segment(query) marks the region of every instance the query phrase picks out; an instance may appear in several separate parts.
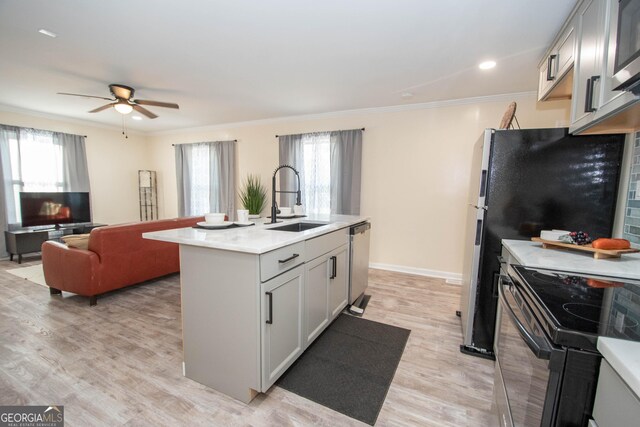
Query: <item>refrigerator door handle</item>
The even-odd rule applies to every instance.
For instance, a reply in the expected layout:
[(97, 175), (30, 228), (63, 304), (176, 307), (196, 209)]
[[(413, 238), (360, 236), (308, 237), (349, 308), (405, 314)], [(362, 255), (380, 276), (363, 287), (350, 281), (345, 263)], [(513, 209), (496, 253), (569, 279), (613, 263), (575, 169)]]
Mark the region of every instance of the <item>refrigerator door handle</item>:
[(479, 197), (485, 197), (487, 180), (487, 171), (485, 168), (481, 173), (481, 184), (480, 188)]
[(478, 219), (477, 221), (476, 228), (475, 244), (476, 246), (480, 245), (481, 241), (482, 231), (482, 225), (483, 221), (482, 219)]

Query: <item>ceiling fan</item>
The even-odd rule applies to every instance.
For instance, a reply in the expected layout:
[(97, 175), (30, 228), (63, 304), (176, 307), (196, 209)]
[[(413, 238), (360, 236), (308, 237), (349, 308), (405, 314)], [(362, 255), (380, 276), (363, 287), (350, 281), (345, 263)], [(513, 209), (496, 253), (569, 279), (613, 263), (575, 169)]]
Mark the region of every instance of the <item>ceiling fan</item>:
[(121, 114), (129, 114), (133, 109), (140, 113), (151, 119), (157, 118), (158, 116), (141, 105), (178, 109), (178, 104), (148, 100), (135, 99), (134, 96), (135, 89), (125, 85), (119, 84), (110, 84), (109, 87), (111, 93), (115, 99), (105, 97), (79, 94), (58, 92), (58, 94), (101, 99), (111, 101), (110, 103), (89, 111), (89, 113), (96, 113), (112, 107)]

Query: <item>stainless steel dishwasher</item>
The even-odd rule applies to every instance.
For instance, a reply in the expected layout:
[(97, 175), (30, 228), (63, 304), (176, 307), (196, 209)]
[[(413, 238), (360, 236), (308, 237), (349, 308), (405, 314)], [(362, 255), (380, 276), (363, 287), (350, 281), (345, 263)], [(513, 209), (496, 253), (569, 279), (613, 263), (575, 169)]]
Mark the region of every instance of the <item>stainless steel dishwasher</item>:
[(370, 234), (371, 224), (368, 222), (363, 222), (352, 226), (350, 229), (350, 263), (349, 286), (349, 298), (350, 310), (357, 313), (362, 313), (363, 309), (360, 309), (360, 304), (364, 297), (364, 293), (368, 285), (369, 252), (370, 242)]

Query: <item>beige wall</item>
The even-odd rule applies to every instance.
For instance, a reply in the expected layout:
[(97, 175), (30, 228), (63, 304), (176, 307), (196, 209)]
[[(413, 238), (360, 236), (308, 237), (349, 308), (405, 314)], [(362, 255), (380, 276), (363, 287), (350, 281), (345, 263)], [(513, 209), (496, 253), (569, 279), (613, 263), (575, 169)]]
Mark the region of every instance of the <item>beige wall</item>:
[(237, 139), (237, 178), (239, 183), (249, 172), (261, 175), (264, 184), (269, 188), (273, 171), (278, 164), (278, 144), (275, 135), (282, 134), (365, 127), (363, 142), (362, 213), (371, 217), (373, 225), (371, 263), (382, 267), (458, 279), (462, 268), (462, 245), (471, 149), (485, 127), (496, 127), (510, 100), (518, 101), (517, 117), (522, 128), (566, 126), (568, 118), (568, 102), (536, 103), (533, 95), (525, 94), (427, 105), (422, 108), (403, 111), (375, 110), (330, 114), (313, 118), (295, 118), (225, 126), (148, 136), (130, 134), (126, 141), (119, 130), (66, 121), (24, 113), (0, 111), (0, 123), (87, 135), (87, 151), (91, 184), (94, 221), (112, 224), (138, 220), (137, 169), (152, 169), (158, 172), (160, 218), (177, 217), (177, 207), (174, 150), (171, 144), (218, 140)]
[(237, 176), (241, 181), (247, 173), (261, 174), (264, 184), (270, 188), (272, 172), (278, 164), (278, 146), (275, 134), (283, 134), (366, 127), (363, 139), (362, 214), (370, 216), (373, 224), (370, 262), (382, 267), (457, 279), (462, 271), (463, 242), (466, 203), (472, 147), (485, 127), (497, 127), (509, 101), (518, 101), (517, 118), (523, 128), (565, 126), (568, 122), (568, 101), (537, 103), (532, 93), (461, 102), (451, 102), (408, 111), (387, 112), (380, 110), (334, 114), (323, 118), (282, 120), (277, 122), (236, 125), (150, 136), (149, 141), (151, 160), (158, 173), (161, 217), (177, 216), (174, 151), (170, 144), (233, 139), (237, 139)]
[(147, 140), (145, 136), (130, 133), (128, 139), (124, 139), (120, 130), (93, 126), (79, 122), (71, 122), (23, 113), (0, 111), (0, 123), (10, 125), (56, 131), (87, 136), (86, 141), (87, 159), (90, 179), (92, 212), (94, 222), (112, 224), (139, 220), (139, 207), (137, 184), (137, 170), (142, 169), (151, 169), (151, 163), (147, 148)]

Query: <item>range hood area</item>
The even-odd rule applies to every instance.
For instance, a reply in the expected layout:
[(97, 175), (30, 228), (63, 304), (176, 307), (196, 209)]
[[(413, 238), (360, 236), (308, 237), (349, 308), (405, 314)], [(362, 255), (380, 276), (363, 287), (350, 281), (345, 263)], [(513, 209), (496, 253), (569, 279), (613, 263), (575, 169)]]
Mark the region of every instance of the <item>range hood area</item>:
[[(617, 0), (582, 0), (577, 3), (539, 64), (538, 102), (562, 99), (571, 99), (571, 115), (569, 132), (576, 135), (581, 134), (630, 133), (640, 129), (640, 92), (632, 86), (622, 88), (617, 78), (620, 74), (620, 57), (622, 50), (617, 47), (621, 44), (618, 32), (621, 10), (628, 3), (636, 3), (640, 0), (631, 0), (623, 4)], [(628, 38), (628, 31), (622, 31), (623, 36)]]

